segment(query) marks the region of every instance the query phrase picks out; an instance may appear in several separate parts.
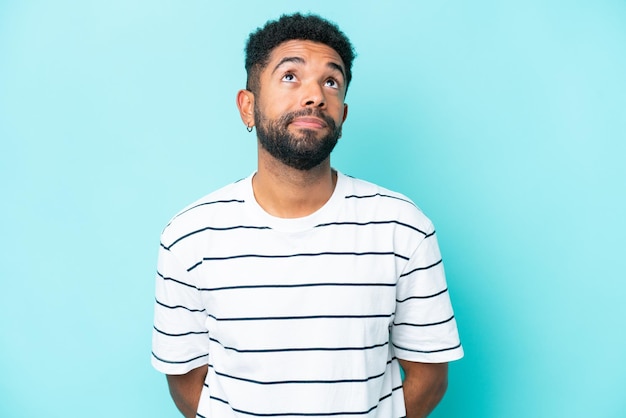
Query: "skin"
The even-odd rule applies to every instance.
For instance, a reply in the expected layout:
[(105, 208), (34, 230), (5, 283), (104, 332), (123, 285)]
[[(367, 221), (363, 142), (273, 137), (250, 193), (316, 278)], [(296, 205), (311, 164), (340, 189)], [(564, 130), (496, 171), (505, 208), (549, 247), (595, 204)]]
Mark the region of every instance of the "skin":
[(448, 363), (422, 363), (399, 360), (400, 363), (405, 372), (405, 379), (403, 383), (403, 389), (407, 414), (407, 418), (420, 418), (427, 417), (430, 412), (436, 407), (443, 397), (447, 389), (448, 375)]
[(184, 417), (189, 418), (195, 418), (204, 381), (208, 371), (208, 365), (204, 365), (188, 372), (182, 375), (167, 375), (167, 380), (170, 392), (175, 404)]
[[(268, 65), (260, 74), (259, 92), (240, 90), (237, 95), (237, 104), (241, 118), (246, 126), (255, 126), (255, 103), (266, 119), (274, 120), (286, 113), (314, 106), (335, 121), (336, 126), (340, 127), (346, 119), (349, 107), (344, 101), (346, 92), (344, 64), (337, 52), (326, 45), (309, 41), (293, 40), (282, 43), (272, 51)], [(269, 154), (258, 142), (258, 168), (253, 180), (253, 188), (256, 200), (271, 215), (284, 218), (295, 218), (309, 215), (323, 206), (333, 194), (337, 177), (330, 164), (330, 157), (311, 170), (298, 170), (286, 165)], [(447, 363), (427, 364), (399, 360), (407, 376), (403, 386), (408, 418), (426, 417), (435, 407), (442, 398), (447, 388)], [(185, 417), (195, 417), (202, 388), (208, 369), (206, 365), (182, 375), (167, 375), (170, 392), (177, 406)], [(315, 138), (321, 138), (331, 130), (322, 119), (308, 116), (296, 119), (288, 125), (288, 130), (296, 136), (301, 136), (304, 130), (315, 133)]]

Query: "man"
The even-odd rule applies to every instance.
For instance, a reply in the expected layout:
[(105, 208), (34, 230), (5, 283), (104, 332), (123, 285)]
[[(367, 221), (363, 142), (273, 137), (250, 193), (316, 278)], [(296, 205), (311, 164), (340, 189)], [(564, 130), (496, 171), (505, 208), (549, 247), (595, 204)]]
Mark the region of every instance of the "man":
[[(348, 38), (333, 24), (317, 16), (295, 14), (270, 22), (250, 35), (246, 48), (247, 89), (237, 93), (237, 104), (243, 121), (250, 131), (255, 127), (258, 139), (258, 167), (254, 175), (212, 193), (178, 213), (163, 231), (158, 266), (152, 364), (166, 375), (172, 397), (185, 417), (367, 417), (390, 418), (426, 416), (442, 398), (447, 386), (447, 362), (463, 357), (449, 297), (433, 225), (407, 197), (369, 183), (348, 177), (331, 168), (329, 156), (339, 137), (349, 109), (344, 101), (350, 80), (354, 53)], [(402, 382), (400, 364), (406, 375)]]

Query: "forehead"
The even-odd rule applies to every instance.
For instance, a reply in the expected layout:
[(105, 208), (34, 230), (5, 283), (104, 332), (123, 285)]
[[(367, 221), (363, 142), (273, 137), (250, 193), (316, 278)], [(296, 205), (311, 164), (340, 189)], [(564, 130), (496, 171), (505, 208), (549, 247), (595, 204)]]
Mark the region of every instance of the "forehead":
[(313, 63), (325, 65), (332, 62), (338, 64), (345, 69), (343, 61), (337, 52), (332, 48), (325, 44), (306, 40), (291, 40), (282, 43), (275, 47), (270, 54), (269, 61), (267, 68), (271, 71), (275, 65), (287, 57), (295, 57), (302, 58), (306, 64)]

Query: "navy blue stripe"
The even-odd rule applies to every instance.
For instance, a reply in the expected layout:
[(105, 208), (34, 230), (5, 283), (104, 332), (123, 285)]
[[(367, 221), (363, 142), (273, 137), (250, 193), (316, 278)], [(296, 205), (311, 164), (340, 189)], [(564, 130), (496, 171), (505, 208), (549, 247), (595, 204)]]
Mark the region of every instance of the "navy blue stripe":
[(333, 256), (343, 256), (347, 255), (358, 256), (378, 255), (387, 256), (391, 255), (405, 260), (409, 260), (409, 258), (405, 256), (392, 252), (361, 252), (363, 253), (355, 252), (323, 252), (319, 253), (307, 253), (285, 254), (274, 255), (260, 254), (245, 254), (222, 257), (206, 257), (186, 270), (191, 271), (200, 265), (205, 261), (218, 261), (245, 258), (263, 258), (276, 259), (285, 258), (302, 257)]
[[(380, 402), (394, 395), (392, 393), (403, 388), (402, 384), (393, 388), (392, 387), (391, 393), (388, 394), (384, 396), (379, 399), (379, 404), (380, 406)], [(402, 415), (404, 416), (398, 417), (401, 418), (407, 418), (406, 415)]]
[(234, 226), (224, 227), (207, 227), (196, 230), (186, 234), (173, 241), (170, 245), (166, 247), (162, 245), (166, 250), (170, 250), (174, 245), (178, 243), (184, 239), (201, 232), (208, 231), (225, 231), (239, 229), (248, 229), (267, 230), (272, 228), (265, 226), (257, 226), (239, 225)]
[(390, 343), (387, 341), (383, 343), (362, 347), (306, 347), (265, 349), (240, 349), (223, 345), (220, 341), (210, 336), (209, 340), (221, 345), (224, 349), (234, 351), (240, 353), (263, 353), (286, 352), (322, 351), (364, 351), (384, 347)]
[[(265, 382), (239, 377), (234, 376), (223, 373), (216, 370), (213, 364), (209, 363), (208, 367), (214, 370), (214, 372), (218, 375), (237, 380), (247, 381), (253, 383), (265, 385), (293, 383), (331, 383), (360, 382), (364, 382), (380, 377), (384, 376), (386, 371), (377, 375), (362, 379), (353, 379), (331, 380), (310, 380), (302, 381), (304, 380), (282, 381), (265, 381)], [(393, 361), (398, 359), (394, 356), (386, 362), (386, 367), (390, 365)], [(398, 389), (403, 387), (401, 385), (397, 387), (392, 389), (392, 392)], [(379, 399), (382, 400), (390, 395), (391, 393)], [(203, 386), (208, 388), (208, 385), (204, 381)]]
[(157, 299), (155, 297), (155, 302), (159, 305), (165, 308), (170, 309), (182, 309), (186, 310), (190, 312), (197, 313), (205, 312), (207, 310), (205, 309), (193, 309), (180, 305), (171, 306), (161, 302)]
[(203, 357), (207, 357), (209, 355), (207, 354), (199, 355), (199, 356), (186, 360), (178, 361), (166, 360), (157, 356), (154, 352), (152, 352), (152, 356), (158, 360), (164, 363), (173, 364), (183, 364), (192, 362)]
[(429, 269), (438, 265), (442, 263), (442, 259), (440, 259), (440, 260), (428, 266), (423, 267), (419, 267), (412, 270), (406, 273), (401, 274), (400, 276), (401, 278), (409, 275), (417, 271), (420, 271)]
[(380, 399), (379, 397), (379, 403), (384, 400), (392, 396), (393, 394), (393, 389), (392, 392), (389, 393), (384, 396), (383, 395)]
[(395, 299), (397, 303), (402, 303), (412, 299), (427, 299), (436, 297), (447, 292), (449, 288), (446, 288), (434, 294), (423, 296), (412, 296), (402, 300)]
[(317, 319), (355, 319), (378, 318), (390, 318), (394, 314), (383, 314), (361, 315), (315, 315), (307, 316), (267, 317), (245, 317), (223, 318), (219, 318), (209, 314), (209, 316), (217, 321), (254, 321), (259, 320), (263, 321), (270, 320), (268, 321), (279, 320), (294, 320)]
[(208, 334), (208, 331), (204, 330), (205, 331), (191, 331), (183, 333), (178, 334), (168, 333), (159, 329), (155, 326), (153, 326), (154, 330), (155, 330), (159, 333), (164, 335), (174, 337), (178, 337), (190, 335), (199, 335)]
[(274, 381), (268, 381), (264, 382), (245, 378), (237, 377), (229, 375), (215, 371), (216, 374), (220, 376), (250, 383), (265, 385), (292, 384), (328, 384), (351, 383), (363, 383), (376, 378), (382, 377), (384, 373), (374, 376), (363, 379), (353, 379), (331, 380), (296, 380)]
[(269, 385), (292, 384), (327, 384), (350, 383), (363, 383), (375, 379), (379, 378), (383, 376), (385, 372), (372, 376), (360, 379), (348, 379), (326, 380), (294, 380), (272, 381), (262, 381), (230, 375), (220, 372), (219, 372), (213, 367), (215, 373), (220, 376), (236, 380), (262, 385)]
[(453, 314), (451, 317), (445, 320), (437, 322), (421, 324), (409, 323), (395, 323), (392, 325), (396, 326), (405, 325), (403, 326), (423, 327), (427, 327), (431, 326), (440, 325), (451, 321), (455, 318)]
[(411, 349), (405, 348), (394, 343), (392, 343), (394, 347), (402, 350), (420, 353), (424, 353), (428, 354), (431, 353), (435, 353), (454, 350), (461, 347), (461, 346), (460, 342), (458, 345), (451, 347), (444, 348), (435, 350), (423, 350)]
[(161, 277), (164, 280), (168, 281), (172, 281), (179, 284), (192, 288), (197, 289), (196, 286), (192, 285), (188, 283), (177, 280), (173, 278), (164, 276), (158, 271), (157, 270), (157, 275)]
[(364, 199), (378, 197), (389, 198), (399, 200), (410, 204), (415, 207), (415, 204), (409, 200), (394, 196), (378, 193), (370, 195), (349, 195), (345, 196), (346, 199), (353, 198), (360, 199)]
[[(177, 214), (172, 220), (175, 219), (183, 214), (192, 210), (199, 207), (209, 205), (223, 203), (245, 203), (245, 200), (235, 199), (231, 199), (227, 200), (222, 200), (206, 202), (197, 205), (189, 208)], [(168, 227), (171, 222), (171, 220), (169, 224), (168, 222)]]
[(259, 413), (248, 411), (243, 410), (235, 408), (227, 401), (222, 399), (215, 396), (210, 396), (210, 400), (211, 399), (218, 401), (230, 406), (231, 410), (235, 412), (247, 415), (263, 417), (297, 416), (313, 417), (320, 416), (354, 415), (365, 415), (376, 409), (378, 405), (372, 407), (366, 411), (358, 412), (354, 411), (336, 412), (321, 412), (313, 413), (295, 412), (273, 413)]
[(316, 225), (315, 227), (338, 226), (348, 225), (355, 226), (380, 225), (390, 224), (394, 224), (409, 228), (426, 236), (433, 235), (425, 232), (411, 225), (401, 222), (394, 220), (390, 220), (386, 221), (380, 221), (358, 222), (333, 222), (321, 224)]
[(397, 283), (304, 283), (300, 284), (283, 284), (261, 285), (253, 285), (231, 286), (208, 288), (199, 288), (198, 291), (213, 291), (230, 290), (249, 289), (272, 288), (289, 288), (312, 287), (334, 286), (357, 287), (395, 287)]

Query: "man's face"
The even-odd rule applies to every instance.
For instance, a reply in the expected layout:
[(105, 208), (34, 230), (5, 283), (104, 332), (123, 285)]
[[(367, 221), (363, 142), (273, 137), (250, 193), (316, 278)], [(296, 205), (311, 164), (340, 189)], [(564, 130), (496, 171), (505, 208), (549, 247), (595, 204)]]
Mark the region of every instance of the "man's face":
[(341, 128), (347, 114), (347, 107), (344, 103), (345, 91), (345, 71), (343, 62), (335, 50), (323, 44), (308, 41), (292, 40), (281, 44), (272, 51), (268, 65), (261, 73), (259, 90), (255, 96), (254, 109), (254, 119), (260, 144), (271, 156), (288, 166), (300, 170), (309, 170), (317, 166), (328, 158), (341, 134)]

